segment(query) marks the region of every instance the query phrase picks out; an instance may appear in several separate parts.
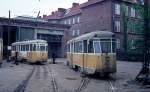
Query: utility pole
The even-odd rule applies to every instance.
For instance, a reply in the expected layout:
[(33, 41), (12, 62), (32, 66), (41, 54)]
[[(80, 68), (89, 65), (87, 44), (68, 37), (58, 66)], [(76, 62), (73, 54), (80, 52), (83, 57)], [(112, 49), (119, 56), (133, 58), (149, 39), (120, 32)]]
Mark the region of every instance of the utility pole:
[(11, 11), (9, 9), (9, 13), (8, 26), (8, 37), (7, 50), (6, 49), (7, 53), (7, 60), (9, 63), (10, 59), (10, 23)]
[(127, 12), (126, 7), (125, 5), (122, 5), (122, 11), (123, 25), (124, 25), (123, 28), (123, 32), (124, 36), (123, 37), (124, 41), (123, 48), (124, 46), (124, 51), (125, 59), (128, 58), (127, 45), (127, 41), (128, 37), (127, 28), (128, 19), (129, 19), (127, 14), (128, 10)]
[(137, 81), (147, 85), (150, 85), (150, 71), (149, 67), (150, 59), (150, 39), (149, 35), (150, 37), (149, 33), (150, 35), (149, 22), (149, 18), (148, 9), (149, 11), (148, 7), (149, 9), (148, 4), (148, 0), (144, 0), (144, 58), (142, 59), (144, 59), (142, 68), (138, 75), (137, 74), (136, 79)]

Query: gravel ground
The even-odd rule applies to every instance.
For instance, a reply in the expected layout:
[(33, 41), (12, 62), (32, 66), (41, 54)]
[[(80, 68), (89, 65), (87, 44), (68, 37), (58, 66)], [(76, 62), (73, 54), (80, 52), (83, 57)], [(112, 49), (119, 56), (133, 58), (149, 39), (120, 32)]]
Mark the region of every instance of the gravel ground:
[[(0, 92), (146, 92), (150, 92), (150, 88), (142, 86), (141, 86), (133, 81), (140, 70), (142, 65), (141, 63), (137, 62), (117, 61), (117, 73), (113, 75), (111, 75), (111, 78), (108, 78), (98, 77), (94, 75), (93, 76), (81, 77), (80, 73), (71, 69), (67, 66), (65, 64), (66, 59), (56, 59), (57, 64), (51, 64), (51, 58), (48, 63), (44, 65), (33, 65), (23, 64), (15, 65), (11, 63), (4, 62), (2, 66), (2, 68), (0, 68)], [(54, 88), (53, 83), (55, 83), (55, 85), (58, 91), (54, 91)], [(25, 85), (21, 86), (23, 85), (21, 84), (27, 84)], [(55, 80), (55, 82), (52, 81)], [(83, 85), (80, 84), (84, 83), (83, 84)], [(22, 90), (23, 87), (23, 91)]]

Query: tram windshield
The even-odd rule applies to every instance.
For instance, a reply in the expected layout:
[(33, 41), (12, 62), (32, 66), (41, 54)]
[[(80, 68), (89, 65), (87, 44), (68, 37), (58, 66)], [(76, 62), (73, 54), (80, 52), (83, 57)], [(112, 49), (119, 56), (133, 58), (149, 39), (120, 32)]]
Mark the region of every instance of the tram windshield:
[(100, 42), (101, 48), (101, 52), (104, 53), (110, 53), (111, 51), (111, 40), (109, 39), (101, 39)]
[(107, 39), (101, 39), (99, 40), (93, 41), (94, 54), (95, 53), (115, 53), (116, 51), (116, 44), (115, 40)]

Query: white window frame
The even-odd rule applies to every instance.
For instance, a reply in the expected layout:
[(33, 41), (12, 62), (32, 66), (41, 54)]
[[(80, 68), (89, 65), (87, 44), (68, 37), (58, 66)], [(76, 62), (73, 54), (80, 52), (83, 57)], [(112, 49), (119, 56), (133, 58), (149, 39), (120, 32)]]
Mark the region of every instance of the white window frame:
[(101, 46), (101, 45), (100, 41), (93, 41), (93, 48), (94, 52), (92, 53), (96, 53), (96, 49), (94, 47), (94, 43), (98, 42), (100, 47), (100, 53), (102, 53)]
[(116, 3), (115, 4), (115, 14), (120, 15), (120, 12), (121, 8), (120, 10), (120, 4)]
[(80, 35), (80, 30), (77, 30), (77, 35)]
[(77, 23), (81, 22), (80, 21), (80, 17), (78, 15), (77, 19)]
[(135, 17), (136, 15), (135, 9), (132, 7), (131, 8), (131, 17)]
[(121, 22), (118, 20), (114, 22), (116, 23), (114, 24), (115, 28), (115, 32), (121, 32)]
[(72, 30), (72, 36), (75, 36), (75, 30)]
[(67, 24), (67, 22), (68, 21), (64, 20), (64, 24)]
[(68, 20), (68, 24), (71, 24), (71, 20), (69, 18)]
[(72, 23), (75, 24), (75, 20), (76, 19), (72, 18)]

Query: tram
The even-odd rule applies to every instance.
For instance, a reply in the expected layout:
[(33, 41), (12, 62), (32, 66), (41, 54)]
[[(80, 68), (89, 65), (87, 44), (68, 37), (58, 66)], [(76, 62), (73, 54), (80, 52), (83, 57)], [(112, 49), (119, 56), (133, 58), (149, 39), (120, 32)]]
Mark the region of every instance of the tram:
[(67, 44), (67, 64), (71, 67), (78, 70), (83, 73), (88, 74), (93, 74), (97, 73), (103, 75), (108, 75), (112, 73), (116, 73), (116, 41), (113, 37), (113, 33), (112, 32), (104, 31), (95, 31), (90, 33), (84, 34), (78, 37), (68, 41)]
[(12, 59), (16, 59), (17, 56), (17, 60), (20, 61), (26, 61), (31, 63), (35, 63), (39, 62), (42, 63), (47, 62), (48, 58), (48, 46), (47, 41), (43, 40), (31, 40), (27, 41), (24, 41), (12, 43), (11, 57)]

